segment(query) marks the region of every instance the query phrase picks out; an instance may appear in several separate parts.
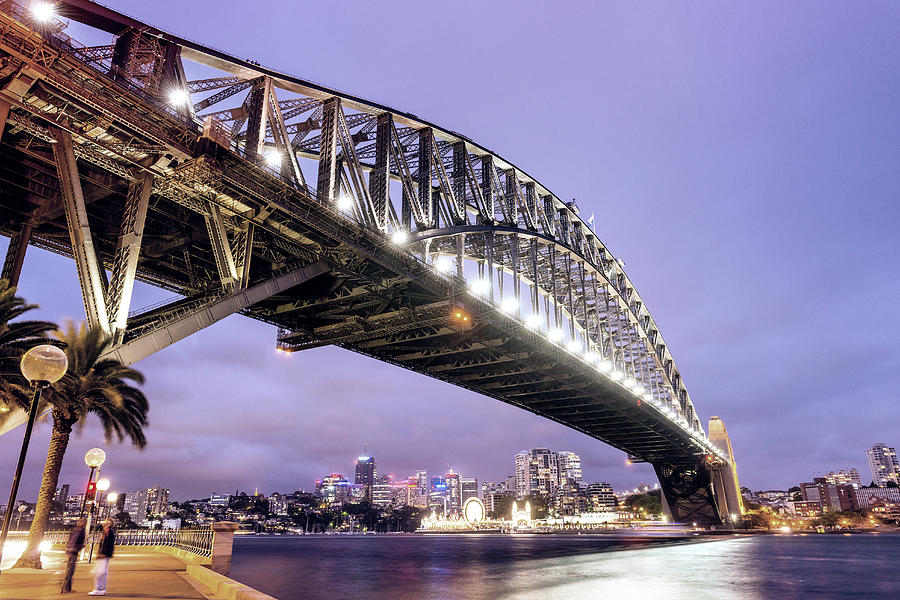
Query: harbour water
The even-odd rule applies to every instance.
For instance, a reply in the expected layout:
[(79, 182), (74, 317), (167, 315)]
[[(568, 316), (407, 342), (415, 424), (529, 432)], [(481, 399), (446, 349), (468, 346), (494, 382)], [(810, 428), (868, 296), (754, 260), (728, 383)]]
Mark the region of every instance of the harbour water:
[(404, 600), (420, 599), (465, 600), (495, 599), (570, 600), (589, 598), (692, 600), (711, 599), (868, 598), (900, 598), (900, 534), (863, 534), (859, 535), (770, 535), (735, 538), (710, 538), (690, 543), (623, 543), (598, 535), (385, 535), (278, 537), (238, 537), (235, 542), (231, 577), (281, 600), (352, 598)]

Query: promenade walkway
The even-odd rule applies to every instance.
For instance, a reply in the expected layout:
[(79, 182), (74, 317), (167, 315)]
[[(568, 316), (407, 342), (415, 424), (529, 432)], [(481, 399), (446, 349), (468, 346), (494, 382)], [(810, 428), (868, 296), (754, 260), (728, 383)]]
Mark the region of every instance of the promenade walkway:
[[(206, 597), (198, 591), (184, 578), (185, 564), (177, 558), (163, 553), (127, 548), (118, 548), (111, 562), (106, 597), (133, 600), (152, 600), (161, 599), (184, 600), (202, 600)], [(73, 582), (73, 594), (59, 594), (65, 563), (65, 554), (60, 550), (52, 550), (43, 554), (44, 568), (40, 570), (32, 569), (16, 569), (4, 570), (0, 576), (0, 600), (77, 600), (93, 598), (87, 594), (93, 589), (92, 566), (82, 561), (78, 564)]]

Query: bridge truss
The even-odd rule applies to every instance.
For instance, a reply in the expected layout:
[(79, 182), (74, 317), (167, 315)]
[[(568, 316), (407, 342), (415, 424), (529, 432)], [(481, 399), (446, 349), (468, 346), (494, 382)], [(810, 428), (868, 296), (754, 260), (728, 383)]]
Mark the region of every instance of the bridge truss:
[[(608, 443), (655, 467), (674, 519), (710, 523), (728, 519), (716, 502), (710, 474), (727, 468), (727, 459), (709, 442), (661, 331), (622, 267), (581, 216), (574, 202), (564, 202), (529, 174), (470, 139), (409, 114), (330, 89), (189, 42), (86, 0), (59, 1), (55, 17), (41, 20), (22, 1), (0, 0), (0, 209), (0, 231), (12, 238), (2, 274), (16, 282), (28, 244), (74, 257), (89, 324), (116, 336), (115, 355), (130, 364), (236, 311), (278, 326), (277, 349), (288, 352), (333, 344), (461, 386), (550, 418)], [(133, 312), (130, 294), (136, 279), (176, 292), (178, 300)], [(68, 35), (89, 28), (110, 37), (107, 45), (83, 46)]]

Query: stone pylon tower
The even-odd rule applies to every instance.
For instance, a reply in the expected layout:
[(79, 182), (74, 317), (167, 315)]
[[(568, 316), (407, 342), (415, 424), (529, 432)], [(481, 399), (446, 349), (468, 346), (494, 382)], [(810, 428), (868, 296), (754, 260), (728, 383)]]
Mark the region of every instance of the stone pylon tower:
[(713, 468), (712, 475), (714, 490), (718, 503), (720, 515), (724, 521), (732, 523), (738, 520), (744, 512), (736, 465), (731, 442), (724, 423), (718, 416), (712, 416), (709, 422), (708, 433), (710, 442), (724, 452), (730, 463), (730, 467)]

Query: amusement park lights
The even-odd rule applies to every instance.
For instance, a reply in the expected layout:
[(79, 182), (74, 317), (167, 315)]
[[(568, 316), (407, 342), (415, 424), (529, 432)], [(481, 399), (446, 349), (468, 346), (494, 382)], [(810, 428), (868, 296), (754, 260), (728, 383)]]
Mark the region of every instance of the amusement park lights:
[(336, 201), (336, 206), (338, 210), (342, 212), (346, 212), (350, 211), (353, 207), (353, 199), (349, 195), (345, 193), (341, 193), (338, 197)]
[(190, 102), (190, 95), (188, 91), (180, 87), (176, 87), (169, 91), (168, 97), (169, 103), (175, 106), (184, 106)]
[(405, 244), (408, 240), (408, 234), (403, 229), (397, 229), (392, 232), (391, 236), (391, 240), (394, 244), (399, 245)]
[(49, 23), (56, 15), (56, 10), (54, 5), (50, 3), (42, 1), (38, 1), (33, 3), (30, 8), (31, 14), (36, 21), (40, 23)]

